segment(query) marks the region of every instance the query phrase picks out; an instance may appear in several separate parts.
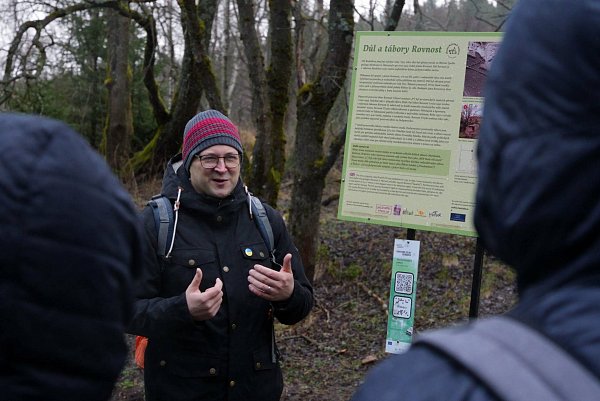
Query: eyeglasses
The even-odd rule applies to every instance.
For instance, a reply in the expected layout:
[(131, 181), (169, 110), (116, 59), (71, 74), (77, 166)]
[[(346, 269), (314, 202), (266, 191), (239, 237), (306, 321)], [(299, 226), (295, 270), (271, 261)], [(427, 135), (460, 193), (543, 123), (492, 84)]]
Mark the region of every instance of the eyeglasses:
[(219, 159), (223, 159), (224, 163), (227, 168), (235, 168), (239, 166), (241, 157), (239, 154), (226, 154), (225, 156), (205, 155), (201, 156), (196, 154), (195, 157), (199, 159), (203, 168), (210, 169), (214, 168), (219, 164)]

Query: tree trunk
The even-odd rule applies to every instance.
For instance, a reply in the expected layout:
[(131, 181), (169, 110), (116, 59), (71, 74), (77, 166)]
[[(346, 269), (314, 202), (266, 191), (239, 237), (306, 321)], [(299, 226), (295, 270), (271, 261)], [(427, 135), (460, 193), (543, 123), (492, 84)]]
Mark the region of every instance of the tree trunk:
[(133, 124), (131, 100), (131, 80), (129, 74), (128, 52), (129, 48), (129, 18), (124, 17), (112, 10), (107, 10), (109, 15), (108, 24), (108, 75), (105, 81), (108, 89), (108, 116), (104, 136), (104, 154), (110, 167), (122, 177), (127, 177), (129, 172), (124, 170), (126, 162), (129, 156), (131, 140), (133, 136)]
[[(147, 76), (146, 87), (157, 96), (153, 104), (158, 127), (152, 141), (131, 160), (137, 174), (142, 171), (151, 176), (161, 171), (169, 158), (179, 152), (182, 144), (184, 127), (188, 120), (196, 114), (203, 92), (206, 97), (210, 106), (214, 109), (224, 111), (215, 75), (213, 71), (210, 59), (206, 53), (208, 35), (203, 29), (206, 25), (202, 23), (198, 16), (198, 10), (194, 0), (182, 0), (178, 2), (181, 8), (181, 21), (184, 34), (184, 54), (180, 76), (177, 86), (176, 95), (172, 103), (171, 112), (166, 115), (156, 89), (153, 76)], [(147, 64), (149, 71), (154, 63), (154, 59), (151, 51), (152, 47), (147, 45)], [(209, 18), (214, 18), (216, 10), (211, 8), (212, 14), (206, 11), (202, 14)], [(148, 38), (152, 37), (152, 31), (147, 30)]]
[(268, 96), (272, 118), (270, 135), (271, 139), (271, 148), (262, 148), (263, 154), (269, 155), (270, 163), (265, 165), (266, 179), (265, 195), (268, 202), (276, 206), (276, 204), (286, 161), (285, 148), (286, 141), (285, 128), (285, 119), (289, 103), (289, 89), (292, 76), (292, 66), (293, 60), (291, 26), (291, 2), (287, 0), (271, 0), (270, 5), (271, 55), (267, 76), (268, 84)]
[(387, 19), (384, 30), (387, 31), (395, 31), (397, 27), (399, 21), (405, 4), (405, 0), (395, 0), (392, 6)]
[(256, 139), (249, 176), (246, 180), (251, 190), (271, 204), (276, 204), (285, 162), (285, 139), (284, 126), (285, 116), (289, 102), (288, 89), (291, 77), (292, 65), (291, 16), (291, 3), (287, 0), (270, 0), (270, 33), (269, 37), (271, 58), (267, 72), (265, 72), (265, 62), (255, 24), (254, 7), (251, 0), (238, 0), (239, 22), (240, 31), (244, 44), (244, 50), (247, 61), (252, 90), (252, 106), (256, 129)]
[(328, 115), (345, 81), (352, 46), (354, 25), (353, 16), (353, 5), (351, 0), (332, 0), (330, 4), (328, 34), (328, 49), (326, 58), (320, 68), (316, 79), (300, 88), (297, 99), (297, 112), (298, 120), (295, 143), (294, 174), (290, 215), (290, 229), (301, 254), (309, 280), (313, 280), (318, 244), (318, 236), (321, 199), (327, 173), (331, 167), (324, 155), (323, 148), (324, 130)]
[(264, 199), (265, 195), (264, 187), (266, 175), (265, 169), (267, 162), (268, 154), (261, 150), (271, 148), (271, 139), (268, 134), (271, 130), (270, 121), (268, 117), (267, 80), (264, 68), (265, 64), (261, 46), (255, 24), (255, 13), (253, 0), (237, 0), (238, 10), (238, 22), (240, 33), (244, 46), (244, 54), (246, 58), (252, 93), (252, 114), (255, 120), (256, 137), (249, 175), (246, 180), (251, 190), (258, 196)]
[(226, 115), (229, 115), (229, 93), (228, 91), (230, 83), (230, 69), (232, 46), (231, 23), (230, 0), (225, 0), (224, 5), (224, 18), (223, 37), (224, 45), (222, 67), (222, 89), (223, 103)]

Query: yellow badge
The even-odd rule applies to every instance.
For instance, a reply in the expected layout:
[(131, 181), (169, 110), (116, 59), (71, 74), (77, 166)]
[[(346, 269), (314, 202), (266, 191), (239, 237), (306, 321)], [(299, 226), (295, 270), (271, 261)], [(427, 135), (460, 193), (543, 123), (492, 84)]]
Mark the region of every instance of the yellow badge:
[(253, 255), (253, 253), (251, 249), (250, 248), (246, 248), (244, 252), (245, 252), (245, 254), (249, 257)]

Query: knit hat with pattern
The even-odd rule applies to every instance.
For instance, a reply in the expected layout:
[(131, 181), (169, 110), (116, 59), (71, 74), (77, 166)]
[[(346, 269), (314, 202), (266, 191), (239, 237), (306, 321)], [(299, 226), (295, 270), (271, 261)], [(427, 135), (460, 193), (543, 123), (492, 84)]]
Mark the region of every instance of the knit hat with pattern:
[(233, 147), (242, 155), (243, 151), (240, 135), (236, 126), (224, 115), (218, 111), (214, 110), (209, 110), (198, 113), (185, 125), (182, 150), (182, 157), (186, 171), (188, 171), (195, 155), (207, 148), (216, 145), (227, 145)]

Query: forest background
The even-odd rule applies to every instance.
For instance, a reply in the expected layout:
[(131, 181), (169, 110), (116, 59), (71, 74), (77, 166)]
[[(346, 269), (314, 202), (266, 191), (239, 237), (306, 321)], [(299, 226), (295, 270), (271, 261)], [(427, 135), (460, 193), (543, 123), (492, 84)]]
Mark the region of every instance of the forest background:
[[(285, 399), (322, 400), (347, 399), (373, 362), (383, 358), (393, 239), (405, 237), (405, 230), (338, 221), (335, 217), (349, 98), (354, 31), (501, 31), (515, 0), (360, 0), (292, 0), (0, 0), (0, 110), (33, 113), (63, 120), (83, 135), (106, 159), (140, 206), (159, 189), (164, 163), (180, 149), (184, 124), (199, 110), (211, 108), (223, 111), (241, 128), (246, 157), (242, 176), (253, 192), (282, 211), (315, 288), (317, 305), (310, 317), (298, 326), (277, 328), (286, 379)], [(416, 239), (422, 242), (415, 326), (417, 331), (467, 319), (475, 239), (420, 231)], [(481, 297), (481, 314), (503, 312), (514, 302), (513, 276), (505, 266), (488, 256), (485, 266)], [(129, 363), (113, 396), (117, 399), (141, 399), (141, 374)]]

